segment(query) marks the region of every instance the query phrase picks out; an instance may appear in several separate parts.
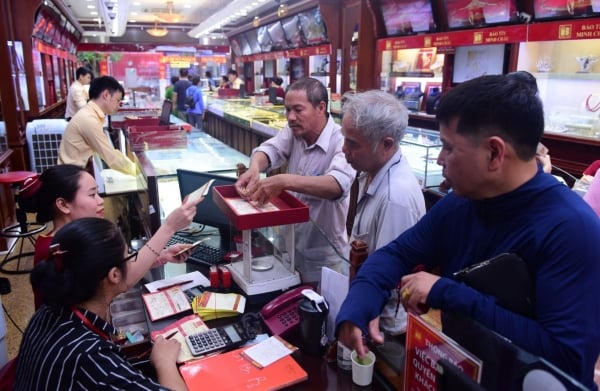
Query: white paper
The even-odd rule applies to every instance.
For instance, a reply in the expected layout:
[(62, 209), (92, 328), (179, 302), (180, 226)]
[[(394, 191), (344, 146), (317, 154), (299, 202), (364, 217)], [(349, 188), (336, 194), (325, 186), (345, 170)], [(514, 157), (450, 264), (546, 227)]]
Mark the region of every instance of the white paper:
[(335, 321), (338, 313), (345, 298), (346, 298), (349, 286), (349, 280), (347, 275), (344, 275), (326, 267), (322, 267), (321, 288), (321, 293), (329, 305), (329, 311), (327, 321), (327, 327), (326, 334), (329, 340), (331, 341), (335, 339)]
[(285, 346), (277, 337), (273, 336), (245, 350), (243, 354), (260, 365), (260, 366), (265, 367), (290, 354), (294, 351)]
[(151, 293), (157, 292), (160, 288), (179, 283), (179, 282), (192, 281), (192, 282), (178, 286), (182, 289), (180, 290), (186, 290), (198, 286), (202, 286), (206, 287), (210, 286), (210, 282), (203, 274), (198, 271), (188, 273), (179, 275), (171, 278), (160, 280), (145, 284), (146, 289)]

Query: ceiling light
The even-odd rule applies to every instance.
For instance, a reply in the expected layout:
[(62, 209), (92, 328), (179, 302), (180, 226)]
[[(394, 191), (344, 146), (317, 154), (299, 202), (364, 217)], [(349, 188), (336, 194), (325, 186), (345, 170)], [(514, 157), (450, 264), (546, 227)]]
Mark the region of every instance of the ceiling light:
[(154, 28), (149, 29), (145, 30), (148, 34), (154, 37), (163, 37), (167, 35), (168, 34), (168, 30), (165, 28), (158, 28), (158, 21), (156, 21), (155, 24)]
[(255, 16), (252, 22), (253, 27), (259, 27), (260, 23), (260, 18), (257, 16)]
[(156, 14), (157, 17), (162, 21), (168, 23), (175, 23), (180, 22), (183, 18), (181, 14), (174, 12), (173, 7), (173, 1), (168, 1), (166, 2), (167, 6), (167, 12), (161, 12)]

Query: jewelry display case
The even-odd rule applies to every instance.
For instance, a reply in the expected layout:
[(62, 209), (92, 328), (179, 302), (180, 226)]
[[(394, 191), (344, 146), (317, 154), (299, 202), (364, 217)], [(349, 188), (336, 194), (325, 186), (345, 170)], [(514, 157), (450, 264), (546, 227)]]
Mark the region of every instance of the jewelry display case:
[(442, 146), (439, 135), (439, 132), (435, 131), (417, 128), (409, 127), (401, 143), (401, 147), (402, 153), (409, 163), (420, 184), (423, 188), (438, 186), (443, 179), (442, 174), (442, 167), (437, 164), (437, 158)]
[[(600, 39), (590, 39), (588, 40), (550, 41), (520, 43), (519, 48), (517, 69), (528, 71), (536, 77), (540, 100), (544, 103), (545, 123), (545, 133), (542, 141), (549, 150), (553, 164), (578, 177), (590, 163), (598, 158), (600, 151), (600, 65), (593, 61), (600, 55), (600, 51), (593, 49), (599, 47)], [(588, 60), (587, 65), (582, 68), (581, 60)]]

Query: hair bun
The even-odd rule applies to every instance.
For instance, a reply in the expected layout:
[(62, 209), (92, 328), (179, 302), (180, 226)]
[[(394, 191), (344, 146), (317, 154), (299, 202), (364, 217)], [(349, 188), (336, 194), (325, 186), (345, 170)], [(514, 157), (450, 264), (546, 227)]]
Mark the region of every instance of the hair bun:
[(25, 180), (19, 190), (20, 195), (25, 198), (30, 198), (38, 192), (42, 185), (41, 181), (39, 180), (39, 176), (33, 176), (35, 177), (30, 177)]

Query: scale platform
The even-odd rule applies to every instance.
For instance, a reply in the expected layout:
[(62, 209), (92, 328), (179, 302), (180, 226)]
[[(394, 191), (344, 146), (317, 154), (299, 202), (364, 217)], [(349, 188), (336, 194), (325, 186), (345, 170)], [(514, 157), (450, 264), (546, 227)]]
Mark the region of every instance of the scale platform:
[(261, 265), (267, 265), (272, 264), (273, 266), (265, 270), (251, 270), (251, 279), (244, 278), (244, 262), (235, 262), (227, 265), (231, 272), (233, 279), (246, 295), (251, 296), (279, 291), (284, 291), (291, 287), (299, 285), (301, 281), (299, 273), (296, 270), (291, 273), (287, 266), (284, 266), (280, 260), (273, 256), (266, 256), (262, 257), (253, 258), (252, 262)]

